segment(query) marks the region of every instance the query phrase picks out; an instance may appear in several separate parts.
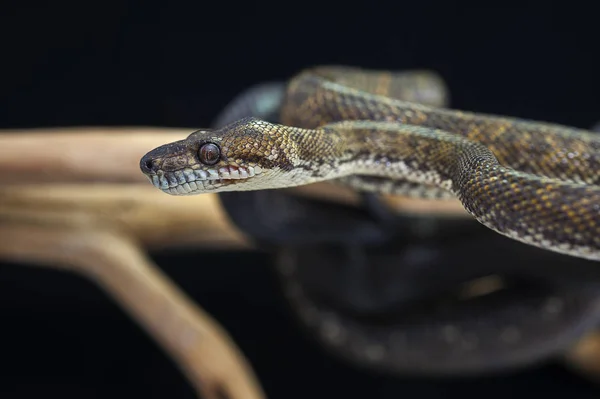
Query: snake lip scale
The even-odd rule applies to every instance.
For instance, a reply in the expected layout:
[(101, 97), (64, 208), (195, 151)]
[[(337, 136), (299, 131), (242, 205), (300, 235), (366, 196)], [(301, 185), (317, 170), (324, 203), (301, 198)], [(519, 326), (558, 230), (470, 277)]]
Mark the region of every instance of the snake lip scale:
[(151, 183), (157, 188), (168, 194), (175, 195), (192, 195), (199, 191), (204, 191), (218, 188), (231, 183), (232, 180), (238, 180), (249, 179), (262, 172), (260, 167), (244, 167), (229, 166), (216, 169), (207, 169), (207, 170), (187, 168), (169, 173), (161, 172), (147, 176)]

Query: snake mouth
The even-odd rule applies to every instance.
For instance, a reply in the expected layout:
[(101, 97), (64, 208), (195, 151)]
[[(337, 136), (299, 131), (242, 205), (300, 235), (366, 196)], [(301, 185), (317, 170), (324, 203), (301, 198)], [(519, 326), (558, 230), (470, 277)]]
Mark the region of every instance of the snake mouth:
[(164, 192), (173, 195), (187, 195), (194, 194), (198, 192), (213, 191), (223, 186), (236, 183), (242, 180), (247, 180), (263, 172), (259, 167), (224, 166), (217, 169), (209, 169), (205, 170), (188, 168), (181, 170), (167, 172), (158, 170), (157, 174), (147, 176), (153, 185)]

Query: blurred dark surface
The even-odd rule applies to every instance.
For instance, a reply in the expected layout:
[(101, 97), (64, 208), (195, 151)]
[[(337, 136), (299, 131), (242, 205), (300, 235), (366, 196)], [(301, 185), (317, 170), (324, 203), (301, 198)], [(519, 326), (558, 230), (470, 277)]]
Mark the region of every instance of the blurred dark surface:
[[(450, 86), (453, 107), (557, 122), (579, 127), (591, 127), (600, 117), (596, 12), (579, 7), (559, 6), (552, 3), (524, 3), (514, 8), (488, 5), (463, 7), (444, 1), (402, 2), (348, 6), (331, 19), (307, 3), (286, 3), (292, 11), (279, 14), (257, 8), (259, 4), (197, 3), (191, 5), (163, 2), (80, 3), (64, 6), (53, 3), (34, 5), (5, 0), (0, 6), (1, 67), (0, 82), (0, 128), (108, 125), (139, 125), (189, 127), (207, 126), (232, 97), (255, 82), (285, 79), (302, 68), (316, 64), (340, 64), (389, 69), (429, 68), (438, 71)], [(30, 398), (55, 395), (65, 398), (190, 398), (194, 395), (183, 377), (154, 343), (105, 294), (83, 278), (49, 270), (4, 264), (0, 265), (0, 398)], [(270, 398), (338, 397), (409, 398), (529, 397), (538, 393), (548, 398), (591, 398), (599, 393), (590, 383), (555, 364), (507, 375), (455, 381), (393, 379), (358, 370), (331, 358), (298, 330), (285, 308), (265, 253), (209, 253), (198, 251), (153, 254), (157, 262), (182, 288), (227, 328), (254, 366)], [(485, 253), (472, 255), (475, 261)]]

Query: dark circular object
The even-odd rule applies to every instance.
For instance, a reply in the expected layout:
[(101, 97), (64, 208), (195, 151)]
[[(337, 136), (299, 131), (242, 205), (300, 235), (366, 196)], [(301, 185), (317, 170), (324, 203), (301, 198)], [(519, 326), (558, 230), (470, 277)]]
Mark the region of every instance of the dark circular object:
[(145, 156), (141, 159), (140, 163), (140, 167), (143, 173), (154, 173), (155, 171), (155, 164), (153, 159)]
[(219, 161), (220, 157), (220, 148), (216, 144), (212, 143), (204, 143), (200, 148), (198, 153), (199, 159), (203, 164), (210, 165), (214, 165)]

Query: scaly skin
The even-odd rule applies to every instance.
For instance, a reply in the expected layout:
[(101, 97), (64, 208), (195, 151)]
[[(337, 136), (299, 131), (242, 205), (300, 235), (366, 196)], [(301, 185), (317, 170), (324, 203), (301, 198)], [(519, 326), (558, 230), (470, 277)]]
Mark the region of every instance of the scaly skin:
[[(396, 72), (369, 71), (353, 67), (341, 66), (321, 66), (315, 69), (322, 73), (333, 73), (345, 82), (369, 92), (380, 95), (387, 95), (405, 101), (414, 102), (436, 107), (447, 107), (449, 102), (449, 93), (444, 81), (439, 75), (427, 70), (412, 70)], [(215, 119), (213, 123), (213, 128), (219, 128), (248, 116), (253, 116), (260, 119), (273, 122), (278, 121), (281, 108), (287, 85), (283, 82), (269, 82), (255, 85), (234, 98)], [(427, 185), (399, 180), (382, 179), (374, 176), (362, 176), (354, 175), (333, 180), (333, 183), (364, 191), (393, 194), (400, 194), (411, 197), (435, 199), (449, 199), (455, 197), (446, 190)]]
[[(355, 176), (367, 176), (422, 184), (444, 190), (459, 198), (466, 210), (484, 225), (502, 234), (525, 243), (569, 255), (596, 260), (600, 259), (600, 164), (600, 137), (592, 132), (551, 124), (430, 107), (375, 94), (379, 87), (394, 87), (393, 75), (365, 74), (362, 80), (352, 76), (358, 72), (330, 67), (303, 72), (290, 81), (282, 109), (282, 125), (250, 118), (243, 119), (216, 130), (194, 132), (187, 139), (162, 146), (146, 154), (141, 161), (142, 168), (154, 185), (172, 195), (187, 195), (211, 192), (253, 190), (282, 188)], [(199, 150), (207, 143), (215, 144), (218, 160), (211, 166), (199, 158)], [(373, 84), (377, 78), (389, 81), (386, 85)]]
[[(368, 175), (352, 174), (330, 180), (362, 190), (418, 196), (454, 197), (452, 176), (462, 160), (478, 160), (469, 173), (459, 172), (456, 180), (472, 174), (471, 183), (460, 183), (475, 211), (491, 204), (492, 209), (479, 215), (484, 222), (486, 215), (503, 215), (498, 219), (491, 219), (487, 225), (493, 228), (507, 218), (524, 218), (527, 224), (536, 223), (530, 209), (546, 210), (545, 220), (552, 220), (553, 208), (547, 204), (571, 203), (558, 195), (537, 198), (530, 190), (533, 201), (515, 209), (513, 203), (495, 204), (503, 187), (507, 199), (514, 199), (521, 184), (530, 184), (529, 176), (504, 168), (507, 178), (515, 179), (516, 186), (503, 184), (486, 189), (480, 180), (483, 175), (498, 172), (495, 156), (506, 166), (522, 169), (518, 163), (526, 162), (525, 171), (595, 184), (587, 165), (573, 171), (565, 167), (573, 158), (575, 163), (597, 161), (597, 140), (585, 132), (558, 126), (436, 108), (447, 106), (447, 91), (435, 75), (411, 72), (373, 72), (345, 67), (321, 67), (298, 74), (289, 84), (281, 114), (284, 124), (306, 129), (293, 129), (252, 119), (237, 121), (220, 118), (216, 130), (195, 132), (188, 139), (158, 148), (142, 159), (141, 167), (155, 183), (165, 182), (165, 191), (174, 194), (188, 194), (200, 187), (200, 191), (250, 190), (290, 185), (289, 173), (299, 167), (292, 184), (305, 184), (305, 172), (324, 179), (331, 168), (310, 166), (345, 161), (362, 152), (363, 158), (357, 157), (342, 168), (355, 168)], [(534, 363), (562, 351), (585, 330), (592, 328), (597, 310), (597, 296), (594, 289), (558, 291), (536, 299), (504, 298), (489, 309), (471, 304), (443, 312), (423, 312), (424, 325), (409, 322), (401, 309), (395, 320), (379, 327), (339, 312), (307, 294), (290, 262), (282, 262), (283, 285), (292, 306), (303, 322), (330, 350), (363, 366), (373, 367), (387, 372), (449, 374), (482, 372)], [(215, 185), (193, 181), (212, 168), (216, 174), (221, 167), (254, 172), (250, 179), (223, 179)], [(198, 160), (198, 151), (202, 142), (219, 142), (222, 162), (207, 168)], [(226, 111), (226, 116), (254, 114), (259, 111), (245, 96)], [(423, 166), (398, 179), (398, 162), (392, 163), (389, 155), (403, 160), (404, 164), (416, 162)], [(447, 130), (458, 135), (391, 123), (398, 120), (403, 123)], [(557, 150), (572, 145), (592, 151), (577, 153)], [(554, 230), (567, 232), (572, 223), (564, 224), (558, 217)], [(424, 168), (438, 168), (436, 173), (423, 173)], [(540, 196), (547, 192), (547, 186), (538, 186)], [(463, 139), (473, 137), (484, 146)], [(424, 177), (440, 187), (424, 184)], [(191, 177), (194, 188), (186, 178), (185, 168)], [(544, 129), (555, 137), (543, 138)], [(368, 122), (336, 123), (361, 119)], [(251, 92), (252, 100), (263, 93)], [(388, 124), (377, 124), (369, 121), (384, 121)], [(405, 180), (411, 176), (420, 183)], [(268, 86), (264, 93), (273, 96)], [(189, 189), (178, 182), (188, 182)], [(496, 150), (492, 154), (483, 146)], [(550, 167), (546, 172), (539, 165)]]
[(318, 70), (302, 72), (291, 80), (281, 114), (281, 124), (311, 129), (337, 121), (362, 120), (392, 121), (399, 124), (415, 125), (444, 130), (483, 144), (489, 149), (503, 166), (529, 173), (590, 184), (597, 184), (600, 180), (600, 136), (594, 132), (547, 123), (439, 108), (398, 100), (397, 97), (381, 96), (365, 92), (369, 87), (337, 83), (338, 77), (334, 72), (318, 75)]

